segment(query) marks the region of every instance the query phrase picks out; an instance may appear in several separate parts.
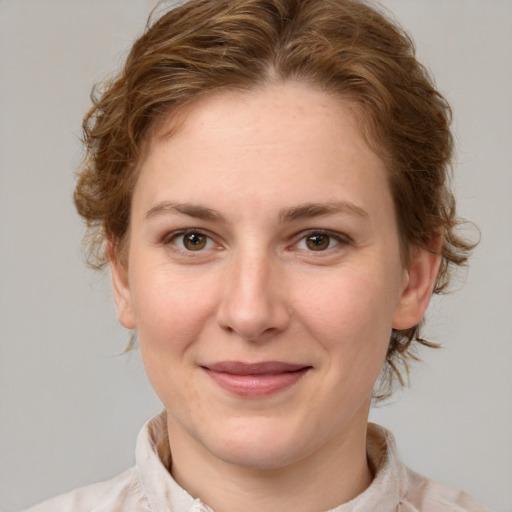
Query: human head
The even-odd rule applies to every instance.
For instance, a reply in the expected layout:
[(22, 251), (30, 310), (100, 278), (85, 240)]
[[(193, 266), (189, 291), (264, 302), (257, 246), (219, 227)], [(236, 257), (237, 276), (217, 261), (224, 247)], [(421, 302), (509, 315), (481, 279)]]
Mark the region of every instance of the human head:
[[(149, 138), (161, 119), (179, 115), (184, 106), (207, 94), (224, 89), (248, 91), (273, 81), (293, 80), (314, 85), (351, 106), (367, 142), (386, 164), (401, 242), (404, 266), (415, 248), (440, 251), (441, 266), (434, 291), (440, 293), (448, 283), (451, 266), (465, 263), (470, 246), (457, 235), (454, 199), (448, 187), (448, 176), (453, 150), (453, 141), (449, 126), (451, 114), (448, 104), (436, 89), (426, 70), (415, 58), (413, 44), (407, 35), (379, 9), (359, 0), (191, 0), (168, 12), (148, 27), (144, 35), (134, 44), (123, 69), (96, 98), (84, 122), (87, 155), (79, 176), (75, 199), (78, 211), (88, 221), (91, 264), (101, 268), (107, 261), (103, 243), (108, 240), (117, 259), (123, 260), (128, 241), (131, 196)], [(394, 331), (390, 343), (382, 395), (388, 394), (393, 374), (401, 381), (400, 363), (406, 363), (414, 339), (423, 343), (417, 326), (403, 331)]]

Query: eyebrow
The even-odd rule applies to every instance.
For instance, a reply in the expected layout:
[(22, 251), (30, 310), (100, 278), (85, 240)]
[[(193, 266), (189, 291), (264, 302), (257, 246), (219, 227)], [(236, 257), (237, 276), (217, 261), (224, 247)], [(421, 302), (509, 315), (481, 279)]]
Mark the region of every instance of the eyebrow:
[(315, 203), (307, 203), (282, 210), (279, 215), (280, 221), (284, 223), (297, 220), (317, 217), (327, 215), (331, 215), (340, 213), (343, 214), (353, 215), (364, 218), (368, 217), (368, 213), (360, 207), (348, 201), (337, 201), (339, 202)]
[(161, 202), (153, 207), (146, 213), (145, 218), (149, 219), (156, 216), (168, 213), (185, 215), (203, 220), (211, 221), (226, 222), (225, 218), (217, 211), (205, 206), (197, 204), (185, 203)]
[[(340, 201), (338, 202), (316, 203), (306, 203), (294, 207), (282, 209), (278, 216), (280, 223), (284, 223), (297, 220), (341, 213), (365, 218), (368, 217), (368, 213), (357, 205), (347, 201)], [(200, 204), (184, 203), (176, 203), (164, 201), (149, 209), (145, 216), (146, 219), (165, 214), (175, 214), (184, 215), (202, 220), (226, 223), (226, 219), (220, 212)]]

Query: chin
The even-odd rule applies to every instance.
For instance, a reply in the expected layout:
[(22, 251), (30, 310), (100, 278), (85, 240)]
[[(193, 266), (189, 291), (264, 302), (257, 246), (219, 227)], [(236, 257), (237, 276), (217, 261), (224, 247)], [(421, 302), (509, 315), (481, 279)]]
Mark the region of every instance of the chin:
[[(287, 427), (283, 421), (270, 418), (243, 420), (239, 418), (217, 432), (210, 431), (209, 440), (205, 440), (205, 446), (215, 457), (227, 463), (246, 468), (266, 470), (275, 469), (285, 466), (306, 455), (306, 448), (303, 444), (304, 432), (300, 435), (300, 430)], [(293, 435), (294, 431), (298, 435)]]
[(276, 470), (286, 466), (301, 458), (300, 456), (294, 453), (290, 453), (290, 449), (283, 448), (282, 442), (279, 446), (270, 446), (251, 444), (242, 444), (234, 443), (230, 446), (221, 448), (214, 455), (219, 459), (228, 464), (242, 468), (253, 470)]

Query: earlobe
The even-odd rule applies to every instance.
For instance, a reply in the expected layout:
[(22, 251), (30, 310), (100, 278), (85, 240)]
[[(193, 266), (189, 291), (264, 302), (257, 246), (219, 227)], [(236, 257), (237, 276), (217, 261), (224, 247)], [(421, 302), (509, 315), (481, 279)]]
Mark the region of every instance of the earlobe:
[(425, 249), (417, 249), (412, 256), (409, 267), (406, 272), (406, 278), (393, 321), (393, 328), (399, 330), (411, 328), (416, 325), (422, 320), (429, 303), (438, 273), (441, 260), (438, 250), (432, 251)]
[(111, 243), (109, 241), (107, 248), (107, 254), (109, 261), (114, 299), (116, 304), (119, 322), (127, 329), (135, 329), (136, 325), (133, 312), (131, 291), (129, 283), (127, 265), (119, 261), (115, 254)]

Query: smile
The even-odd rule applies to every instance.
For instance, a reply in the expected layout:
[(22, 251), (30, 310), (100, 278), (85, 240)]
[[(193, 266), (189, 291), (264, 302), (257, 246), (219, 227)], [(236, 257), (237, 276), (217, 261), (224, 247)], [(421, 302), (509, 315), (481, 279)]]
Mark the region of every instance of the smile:
[(272, 361), (252, 364), (239, 362), (220, 362), (201, 367), (214, 382), (224, 389), (236, 395), (251, 398), (265, 397), (287, 389), (299, 381), (312, 366), (308, 366)]

